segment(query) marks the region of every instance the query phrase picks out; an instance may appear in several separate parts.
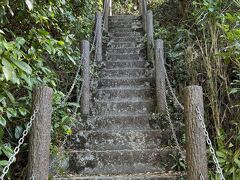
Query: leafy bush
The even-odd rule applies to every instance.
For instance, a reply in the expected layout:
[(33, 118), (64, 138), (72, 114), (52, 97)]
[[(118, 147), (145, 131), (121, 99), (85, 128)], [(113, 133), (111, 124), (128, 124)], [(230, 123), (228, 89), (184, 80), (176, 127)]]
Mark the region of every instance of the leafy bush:
[[(17, 140), (20, 137), (31, 114), (31, 102), (32, 90), (35, 86), (44, 85), (51, 86), (54, 90), (54, 109), (52, 123), (52, 128), (53, 146), (59, 146), (64, 135), (71, 133), (71, 127), (69, 126), (73, 121), (72, 112), (73, 106), (79, 106), (73, 103), (69, 103), (75, 101), (75, 95), (70, 96), (69, 100), (66, 104), (62, 104), (66, 94), (71, 86), (81, 54), (79, 48), (80, 40), (85, 39), (91, 40), (96, 8), (95, 1), (75, 0), (49, 0), (45, 1), (19, 0), (5, 0), (0, 2), (0, 54), (1, 58), (0, 69), (0, 151), (1, 158), (0, 165), (0, 170), (6, 163), (6, 161), (12, 153), (12, 149), (16, 146)], [(17, 160), (22, 167), (26, 165), (25, 159), (21, 159), (26, 157), (26, 153), (19, 154)], [(22, 168), (16, 166), (13, 174), (11, 174), (11, 178), (22, 178), (18, 173)], [(25, 143), (22, 149), (25, 153), (27, 147)], [(102, 5), (102, 1), (98, 0), (98, 5)]]

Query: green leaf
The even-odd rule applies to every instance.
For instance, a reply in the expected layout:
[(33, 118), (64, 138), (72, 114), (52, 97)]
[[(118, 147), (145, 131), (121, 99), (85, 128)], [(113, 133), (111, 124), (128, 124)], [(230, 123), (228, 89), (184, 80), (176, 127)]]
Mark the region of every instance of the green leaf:
[(31, 74), (32, 72), (32, 68), (26, 63), (22, 61), (14, 60), (16, 59), (11, 59), (11, 60), (15, 65), (28, 74)]
[(29, 10), (32, 10), (33, 8), (33, 2), (30, 0), (25, 0), (25, 4), (26, 3)]
[(240, 92), (240, 88), (232, 88), (229, 93), (230, 94), (234, 94), (238, 92)]
[(12, 70), (11, 68), (7, 66), (3, 66), (2, 69), (5, 77), (7, 81), (11, 80), (12, 76), (12, 72), (13, 68)]
[(23, 130), (22, 126), (17, 126), (15, 129), (15, 138), (18, 139), (21, 137)]
[(27, 112), (26, 108), (22, 107), (21, 107), (18, 109), (21, 115), (24, 116), (28, 113)]
[(5, 155), (9, 158), (12, 156), (13, 152), (14, 151), (10, 148), (12, 147), (9, 147), (5, 145), (6, 146), (3, 146), (2, 150)]
[(25, 43), (25, 39), (21, 37), (17, 37), (16, 40), (16, 42), (20, 45), (26, 44)]
[(9, 163), (8, 162), (7, 160), (1, 160), (0, 162), (0, 166), (4, 167), (5, 166)]
[(64, 45), (66, 43), (63, 41), (58, 41), (59, 46), (60, 45)]
[(5, 118), (0, 115), (0, 126), (1, 124), (4, 128), (6, 126), (6, 122)]
[(4, 89), (4, 91), (8, 97), (10, 99), (11, 103), (15, 103), (15, 99), (11, 92), (9, 92), (9, 91)]
[(17, 111), (15, 109), (11, 108), (7, 108), (6, 114), (7, 112), (7, 116), (10, 120), (11, 117), (16, 117), (17, 115)]
[(71, 57), (68, 53), (67, 55), (70, 60), (71, 60), (74, 65), (76, 65), (76, 63), (74, 59), (72, 57), (72, 55)]

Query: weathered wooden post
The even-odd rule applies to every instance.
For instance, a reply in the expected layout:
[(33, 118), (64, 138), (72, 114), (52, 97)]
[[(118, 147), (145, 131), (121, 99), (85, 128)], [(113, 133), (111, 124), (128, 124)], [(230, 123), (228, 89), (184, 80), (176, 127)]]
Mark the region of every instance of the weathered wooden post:
[(110, 0), (105, 0), (104, 3), (105, 12), (104, 13), (104, 30), (108, 32), (108, 21), (109, 17), (108, 19), (109, 16), (110, 11), (109, 13), (110, 10), (109, 7)]
[(81, 98), (80, 109), (81, 115), (86, 116), (89, 114), (90, 108), (90, 45), (89, 41), (85, 40), (83, 40), (82, 42), (81, 40), (81, 44), (82, 60), (82, 80), (83, 78), (82, 87), (82, 94)]
[(97, 11), (96, 16), (96, 61), (98, 62), (102, 61), (102, 19), (101, 12)]
[(164, 45), (162, 40), (158, 39), (155, 42), (155, 72), (156, 84), (156, 88), (157, 102), (158, 112), (161, 114), (165, 114), (167, 110), (167, 106), (166, 101), (167, 103), (166, 96), (166, 88), (165, 79), (164, 54)]
[(143, 20), (143, 27), (145, 32), (147, 32), (147, 4), (146, 0), (139, 0), (141, 1), (140, 5), (142, 18)]
[(33, 176), (35, 180), (44, 180), (48, 179), (49, 158), (50, 152), (51, 125), (52, 103), (52, 94), (53, 92), (51, 88), (47, 87), (38, 87), (34, 89), (33, 94), (33, 107), (34, 109), (38, 108), (38, 113), (36, 114), (36, 118), (33, 122), (30, 134), (29, 150), (28, 163), (28, 171), (27, 173), (28, 179), (31, 179)]
[(112, 16), (112, 0), (109, 0), (109, 16)]
[(198, 86), (188, 86), (184, 91), (184, 112), (186, 128), (186, 144), (187, 170), (187, 180), (195, 180), (200, 179), (201, 174), (205, 180), (209, 179), (208, 178), (207, 159), (206, 147), (206, 143), (204, 134), (203, 130), (201, 126), (201, 122), (199, 121), (197, 111), (196, 113), (196, 108), (198, 107), (202, 113), (202, 117), (204, 117), (203, 96), (203, 94), (202, 87)]
[(153, 26), (153, 15), (151, 10), (150, 9), (147, 13), (147, 22), (146, 26), (147, 30), (147, 54), (148, 60), (152, 61), (153, 63), (154, 57), (154, 39), (153, 35), (154, 31)]

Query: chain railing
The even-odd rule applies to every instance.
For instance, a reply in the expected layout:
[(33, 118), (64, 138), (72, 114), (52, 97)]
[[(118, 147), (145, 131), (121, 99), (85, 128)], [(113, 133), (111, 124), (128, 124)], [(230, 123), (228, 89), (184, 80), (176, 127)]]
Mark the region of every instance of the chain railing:
[[(96, 52), (99, 47), (100, 46), (96, 44), (97, 40), (97, 33), (98, 29), (97, 28), (99, 27), (97, 23), (99, 23), (97, 18), (96, 21), (96, 27), (94, 33), (93, 41), (90, 47), (90, 55), (95, 49), (95, 53), (93, 63), (96, 59)], [(82, 55), (81, 61), (77, 70), (76, 75), (74, 79), (73, 83), (68, 94), (69, 97), (71, 93), (77, 82), (81, 68), (81, 65), (83, 69), (85, 67), (83, 66), (82, 65), (82, 61), (84, 57)], [(104, 6), (103, 11), (101, 15), (102, 22), (101, 29), (102, 34), (103, 34), (104, 28), (105, 19), (104, 18), (107, 11), (109, 1), (106, 1), (106, 3), (104, 3)], [(68, 134), (63, 137), (63, 140), (60, 146), (59, 151), (60, 154), (63, 154), (66, 143), (69, 136), (69, 134)], [(54, 159), (49, 167), (51, 170), (52, 166), (53, 165), (54, 165), (58, 159)], [(78, 96), (80, 97), (82, 96), (83, 88), (83, 84), (81, 87), (80, 90), (80, 92)], [(74, 125), (74, 123), (73, 122), (70, 126), (71, 129)], [(83, 79), (81, 83), (82, 85), (83, 83), (84, 81)], [(58, 174), (54, 175), (57, 176), (58, 176)], [(66, 103), (66, 98), (65, 101)], [(77, 103), (79, 103), (78, 101)], [(76, 110), (75, 111), (76, 113)]]
[(198, 116), (198, 119), (201, 123), (202, 128), (204, 132), (205, 138), (206, 136), (206, 141), (209, 147), (210, 151), (211, 154), (215, 165), (216, 165), (216, 170), (217, 172), (220, 176), (220, 180), (225, 180), (224, 175), (223, 177), (223, 172), (220, 166), (218, 159), (217, 159), (215, 151), (212, 144), (211, 140), (209, 136), (209, 134), (206, 128), (205, 121), (204, 123), (204, 118), (203, 118), (201, 113), (199, 107), (196, 107), (196, 112)]
[[(220, 176), (220, 180), (225, 180), (223, 173), (222, 168), (221, 168), (218, 160), (209, 135), (208, 131), (207, 131), (205, 123), (199, 108), (198, 106), (196, 109), (196, 112), (198, 116), (198, 120), (200, 121), (202, 129), (203, 129), (205, 137), (206, 137), (206, 141), (209, 147), (214, 163), (216, 166), (216, 171)], [(174, 92), (169, 79), (165, 66), (164, 67), (165, 76), (167, 84), (167, 85), (170, 91), (172, 97), (175, 102), (180, 108), (182, 110), (184, 110), (184, 106), (180, 103), (175, 93)], [(168, 107), (167, 108), (167, 119), (168, 119), (175, 143), (177, 145), (177, 149), (178, 149), (182, 157), (184, 157), (177, 138), (175, 129), (171, 119)], [(204, 178), (202, 174), (200, 174), (200, 180), (204, 180)], [(167, 102), (166, 103), (167, 105)]]
[[(33, 113), (31, 117), (29, 122), (28, 123), (26, 128), (23, 132), (22, 136), (18, 141), (18, 145), (15, 147), (14, 152), (11, 156), (8, 161), (8, 163), (3, 169), (2, 175), (1, 175), (0, 179), (3, 180), (4, 180), (4, 178), (8, 172), (11, 165), (15, 160), (16, 159), (16, 155), (18, 154), (20, 150), (20, 146), (24, 143), (25, 138), (28, 134), (31, 128), (33, 122), (36, 118), (36, 115), (38, 112), (39, 111), (38, 108), (36, 108)], [(34, 179), (34, 177), (31, 178)]]

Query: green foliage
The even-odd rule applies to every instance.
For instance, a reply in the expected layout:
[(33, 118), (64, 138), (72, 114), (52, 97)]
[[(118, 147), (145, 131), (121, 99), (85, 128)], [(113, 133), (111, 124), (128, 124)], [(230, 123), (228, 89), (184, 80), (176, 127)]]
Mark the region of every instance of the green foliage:
[[(71, 102), (75, 100), (73, 95), (67, 103), (62, 105), (63, 100), (71, 85), (76, 68), (76, 64), (79, 64), (80, 56), (79, 44), (81, 39), (86, 39), (91, 40), (94, 22), (96, 6), (95, 1), (76, 0), (72, 1), (68, 0), (49, 0), (45, 1), (21, 0), (22, 1), (14, 0), (13, 1), (5, 0), (0, 2), (0, 77), (0, 153), (1, 157), (0, 166), (0, 170), (5, 164), (12, 151), (12, 148), (16, 146), (17, 139), (20, 137), (31, 114), (31, 102), (32, 90), (35, 86), (44, 85), (51, 86), (54, 90), (54, 109), (52, 123), (52, 128), (53, 146), (58, 146), (63, 138), (64, 134), (71, 134), (71, 129), (70, 125), (75, 121), (72, 115), (73, 106), (79, 106)], [(13, 174), (11, 178), (16, 179), (20, 179)], [(98, 3), (100, 6), (103, 2), (99, 0)]]
[[(154, 0), (150, 5), (154, 8), (155, 30), (155, 37), (163, 39), (165, 43), (166, 59), (168, 71), (171, 81), (177, 93), (181, 94), (182, 88), (187, 85), (198, 84), (202, 86), (205, 91), (204, 95), (205, 113), (206, 119), (209, 120), (207, 125), (212, 139), (216, 139), (215, 146), (220, 164), (223, 168), (226, 179), (239, 179), (239, 151), (240, 147), (239, 140), (239, 131), (240, 127), (239, 120), (240, 115), (239, 106), (240, 81), (239, 46), (240, 35), (239, 26), (239, 1), (224, 1), (220, 0), (214, 1), (210, 0), (198, 1), (192, 1), (185, 0), (181, 1), (167, 1), (164, 3), (154, 3)], [(212, 161), (208, 166), (212, 168), (210, 173), (212, 179), (220, 179), (215, 173), (215, 167)], [(185, 16), (180, 14), (181, 8), (185, 1)]]
[(114, 1), (112, 8), (113, 10), (113, 14), (131, 14), (138, 15), (139, 13), (138, 7), (139, 9), (139, 7), (137, 3), (139, 2), (136, 0), (129, 0), (125, 1), (121, 0), (116, 0), (118, 1)]

